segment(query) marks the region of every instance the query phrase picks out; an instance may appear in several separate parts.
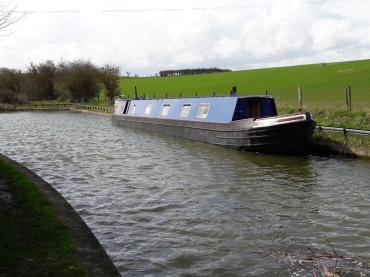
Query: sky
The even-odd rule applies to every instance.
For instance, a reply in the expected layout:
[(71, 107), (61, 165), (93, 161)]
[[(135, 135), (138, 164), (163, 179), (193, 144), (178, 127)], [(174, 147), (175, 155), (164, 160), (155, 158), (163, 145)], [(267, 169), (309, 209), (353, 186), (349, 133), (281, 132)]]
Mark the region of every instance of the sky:
[(54, 1), (38, 0), (11, 0), (10, 5), (16, 7), (16, 17), (25, 13), (21, 19), (5, 32), (0, 33), (0, 66), (25, 70), (31, 62), (38, 63), (51, 59), (56, 62), (81, 59), (88, 60), (99, 66), (108, 63), (120, 66), (122, 76), (128, 73), (148, 76), (167, 69), (210, 67), (226, 68), (234, 70), (363, 59), (370, 59), (370, 1), (362, 0), (188, 0), (120, 0), (89, 1), (75, 0)]

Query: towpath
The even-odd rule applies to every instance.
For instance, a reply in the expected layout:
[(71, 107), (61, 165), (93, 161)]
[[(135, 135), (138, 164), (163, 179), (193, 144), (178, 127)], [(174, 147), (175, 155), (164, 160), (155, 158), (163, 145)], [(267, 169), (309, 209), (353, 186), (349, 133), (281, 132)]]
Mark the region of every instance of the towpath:
[[(0, 170), (0, 234), (2, 237), (0, 240), (0, 261), (0, 276), (49, 276), (61, 274), (66, 274), (59, 272), (44, 272), (48, 268), (54, 268), (49, 266), (52, 262), (48, 254), (34, 255), (32, 251), (33, 243), (43, 244), (43, 240), (38, 233), (33, 233), (26, 216), (27, 215), (27, 207), (19, 197), (19, 190), (2, 170)], [(0, 154), (0, 167), (10, 166), (32, 183), (46, 198), (56, 212), (57, 220), (61, 222), (71, 234), (76, 245), (75, 256), (77, 265), (82, 265), (80, 269), (73, 262), (68, 268), (67, 275), (72, 276), (120, 276), (115, 266), (105, 251), (86, 224), (65, 199), (49, 184), (22, 165)], [(30, 253), (29, 258), (26, 253)]]

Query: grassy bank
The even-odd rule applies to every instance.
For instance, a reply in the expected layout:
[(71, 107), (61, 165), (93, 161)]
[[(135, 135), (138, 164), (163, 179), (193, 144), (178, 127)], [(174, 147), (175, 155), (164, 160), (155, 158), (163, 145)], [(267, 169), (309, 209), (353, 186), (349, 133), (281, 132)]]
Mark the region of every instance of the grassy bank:
[[(351, 112), (344, 110), (339, 109), (337, 110), (333, 107), (334, 108), (323, 110), (325, 109), (317, 108), (305, 109), (302, 111), (309, 111), (318, 125), (331, 126), (336, 127), (347, 128), (366, 129), (370, 129), (370, 112), (363, 111), (361, 112)], [(279, 114), (293, 114), (298, 112), (298, 109), (294, 108), (278, 107)]]
[[(366, 136), (353, 134), (346, 134), (328, 131), (320, 131), (316, 129), (312, 139), (313, 143), (324, 144), (328, 146), (328, 149), (332, 148), (333, 152), (337, 152), (337, 149), (345, 149), (339, 151), (338, 154), (348, 154), (358, 156), (369, 157), (370, 151), (370, 136)], [(338, 127), (343, 128), (366, 129), (370, 129), (370, 113), (365, 111), (361, 112), (351, 112), (343, 110), (334, 110), (333, 108), (325, 110), (318, 108), (313, 108), (309, 110), (318, 125)], [(284, 114), (292, 114), (297, 112), (297, 109), (291, 108), (279, 108), (279, 113)]]
[(76, 244), (70, 232), (57, 218), (56, 211), (48, 201), (44, 195), (40, 193), (34, 184), (21, 174), (12, 166), (5, 162), (0, 160), (0, 180), (2, 184), (2, 189), (6, 191), (0, 199), (0, 275), (11, 276), (56, 276), (85, 276), (86, 272), (76, 257)]

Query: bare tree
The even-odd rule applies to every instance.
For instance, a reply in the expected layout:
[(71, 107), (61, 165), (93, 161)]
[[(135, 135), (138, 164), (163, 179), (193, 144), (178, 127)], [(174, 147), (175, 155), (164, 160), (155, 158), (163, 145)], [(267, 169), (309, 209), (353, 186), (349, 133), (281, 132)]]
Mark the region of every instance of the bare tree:
[(89, 61), (78, 60), (73, 62), (64, 62), (59, 65), (59, 75), (58, 82), (59, 90), (66, 91), (70, 96), (71, 100), (78, 102), (87, 102), (97, 96), (99, 92), (99, 86), (98, 82), (99, 72), (98, 68)]
[(50, 60), (46, 61), (46, 62), (35, 65), (32, 62), (27, 71), (27, 78), (28, 84), (27, 89), (27, 93), (30, 99), (37, 100), (54, 100), (57, 98), (56, 89), (56, 84), (57, 66)]
[(20, 103), (24, 101), (24, 97), (21, 95), (23, 86), (23, 73), (19, 70), (4, 68), (0, 68), (0, 103), (4, 103), (15, 104)]
[(108, 99), (110, 104), (112, 105), (114, 101), (114, 97), (120, 95), (119, 86), (120, 70), (118, 66), (116, 66), (107, 64), (105, 65), (99, 69), (100, 71), (100, 80), (103, 84), (105, 88), (106, 92), (106, 96)]
[(10, 6), (10, 3), (4, 4), (0, 3), (0, 32), (4, 32), (5, 31), (12, 25), (18, 21), (23, 17), (21, 16), (15, 16), (15, 12), (16, 8), (15, 6)]

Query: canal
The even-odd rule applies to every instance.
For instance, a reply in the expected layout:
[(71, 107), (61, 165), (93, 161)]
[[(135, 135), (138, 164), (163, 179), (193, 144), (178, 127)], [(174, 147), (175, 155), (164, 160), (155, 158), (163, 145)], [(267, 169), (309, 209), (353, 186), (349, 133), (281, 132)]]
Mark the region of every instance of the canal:
[(114, 126), (109, 117), (67, 112), (22, 112), (18, 113), (0, 114), (0, 152), (25, 165), (49, 182), (66, 198), (87, 223), (106, 250), (123, 276), (286, 276), (288, 272), (303, 276), (315, 269), (313, 263), (304, 263), (304, 258), (316, 256), (342, 256), (350, 259), (356, 257), (370, 257), (370, 162), (346, 158), (312, 156), (300, 157), (289, 157), (249, 153), (151, 133)]

